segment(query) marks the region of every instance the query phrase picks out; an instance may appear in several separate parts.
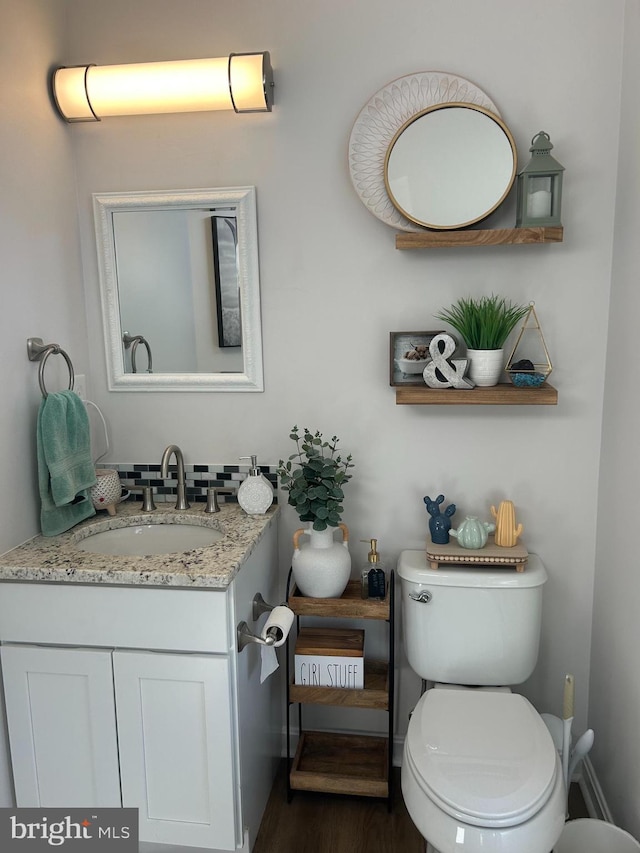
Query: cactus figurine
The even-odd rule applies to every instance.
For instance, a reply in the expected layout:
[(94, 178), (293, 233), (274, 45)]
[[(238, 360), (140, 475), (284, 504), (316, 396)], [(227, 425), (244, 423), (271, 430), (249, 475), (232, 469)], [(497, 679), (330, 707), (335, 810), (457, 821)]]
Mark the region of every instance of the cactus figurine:
[(433, 501), (428, 495), (423, 498), (427, 511), (431, 517), (429, 520), (429, 528), (433, 544), (449, 544), (449, 531), (451, 527), (451, 517), (456, 513), (456, 505), (452, 503), (447, 506), (443, 515), (440, 511), (440, 506), (445, 500), (444, 495), (440, 495)]
[(502, 547), (511, 547), (515, 546), (518, 538), (522, 533), (523, 527), (521, 523), (516, 526), (515, 519), (515, 509), (512, 501), (507, 500), (500, 503), (497, 512), (494, 506), (491, 506), (491, 512), (496, 521), (495, 540), (495, 544)]
[(479, 521), (477, 517), (473, 516), (467, 516), (457, 529), (451, 529), (450, 534), (458, 540), (458, 544), (464, 548), (476, 550), (483, 548), (487, 543), (489, 534), (495, 530), (495, 525), (492, 523)]

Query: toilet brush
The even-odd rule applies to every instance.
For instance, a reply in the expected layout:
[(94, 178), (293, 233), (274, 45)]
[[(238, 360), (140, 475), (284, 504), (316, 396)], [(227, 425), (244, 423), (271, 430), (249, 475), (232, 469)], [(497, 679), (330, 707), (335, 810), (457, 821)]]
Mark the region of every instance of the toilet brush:
[(562, 763), (563, 773), (566, 789), (568, 792), (570, 779), (569, 776), (569, 765), (571, 745), (571, 734), (574, 711), (574, 676), (568, 673), (565, 677), (563, 697), (563, 732)]
[(590, 751), (594, 742), (594, 730), (588, 729), (578, 739), (572, 752), (568, 770), (568, 780), (570, 781), (576, 768), (579, 763)]

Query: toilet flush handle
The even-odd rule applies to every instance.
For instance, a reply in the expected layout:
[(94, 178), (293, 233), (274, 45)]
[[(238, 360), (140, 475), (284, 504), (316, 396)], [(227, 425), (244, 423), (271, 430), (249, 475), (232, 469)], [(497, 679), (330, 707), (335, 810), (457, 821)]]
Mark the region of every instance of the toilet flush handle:
[(420, 603), (429, 603), (432, 599), (432, 593), (427, 590), (423, 590), (419, 592), (410, 592), (408, 597), (413, 600)]

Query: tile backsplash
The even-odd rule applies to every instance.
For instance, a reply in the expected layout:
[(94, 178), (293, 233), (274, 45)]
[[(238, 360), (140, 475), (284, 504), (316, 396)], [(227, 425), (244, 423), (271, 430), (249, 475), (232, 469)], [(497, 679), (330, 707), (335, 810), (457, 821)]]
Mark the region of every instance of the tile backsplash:
[[(247, 466), (216, 464), (185, 464), (185, 476), (188, 499), (193, 502), (206, 502), (207, 489), (211, 487), (233, 490), (233, 494), (219, 494), (219, 502), (237, 502), (237, 489), (248, 474)], [(116, 469), (119, 473), (123, 489), (141, 488), (145, 486), (153, 486), (155, 503), (175, 500), (177, 480), (176, 470), (169, 470), (169, 479), (161, 479), (160, 474), (160, 464), (108, 463), (103, 467)], [(274, 503), (277, 503), (277, 483), (276, 466), (260, 465), (260, 471), (270, 481), (274, 488)], [(142, 494), (133, 492), (129, 497), (129, 501), (142, 500)]]

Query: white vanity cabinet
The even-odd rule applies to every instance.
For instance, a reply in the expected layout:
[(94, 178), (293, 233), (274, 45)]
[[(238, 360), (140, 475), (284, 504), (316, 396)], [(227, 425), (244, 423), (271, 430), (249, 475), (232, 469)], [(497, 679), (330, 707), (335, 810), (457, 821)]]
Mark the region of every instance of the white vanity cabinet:
[(235, 850), (233, 739), (229, 663), (226, 656), (58, 648), (45, 646), (3, 645), (1, 654), (17, 804), (21, 806), (64, 807), (139, 806), (140, 838), (160, 842)]
[(171, 853), (178, 850), (250, 851), (281, 755), (282, 707), (279, 674), (260, 684), (260, 647), (250, 644), (239, 655), (236, 649), (236, 624), (243, 619), (252, 625), (252, 602), (255, 592), (277, 603), (275, 532), (272, 527), (263, 537), (226, 590), (10, 582), (0, 586), (0, 648), (9, 740), (17, 805), (36, 807), (138, 807), (141, 850)]
[(66, 807), (71, 803), (87, 807), (108, 806), (118, 808), (121, 804), (111, 652), (98, 650), (75, 650), (24, 645), (8, 646), (1, 648), (2, 669), (11, 746), (15, 793), (18, 806)]
[(223, 656), (179, 655), (160, 655), (147, 652), (120, 652), (114, 654), (115, 690), (123, 805), (146, 803), (146, 808), (140, 811), (140, 835), (143, 839), (233, 850), (236, 845), (234, 812), (235, 790), (231, 690), (228, 660)]

